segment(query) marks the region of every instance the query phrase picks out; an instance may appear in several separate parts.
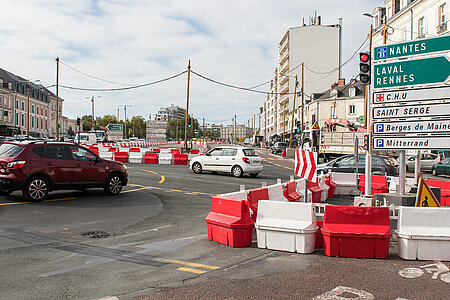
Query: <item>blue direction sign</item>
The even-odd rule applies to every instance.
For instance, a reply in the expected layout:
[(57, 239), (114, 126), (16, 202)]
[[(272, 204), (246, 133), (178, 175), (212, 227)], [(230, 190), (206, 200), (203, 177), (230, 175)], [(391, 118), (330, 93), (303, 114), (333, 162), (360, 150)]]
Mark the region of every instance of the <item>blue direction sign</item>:
[(377, 136), (373, 138), (373, 148), (380, 150), (395, 150), (418, 149), (431, 149), (435, 150), (442, 149), (448, 149), (450, 142), (450, 135), (443, 136), (417, 136), (413, 137), (395, 136)]

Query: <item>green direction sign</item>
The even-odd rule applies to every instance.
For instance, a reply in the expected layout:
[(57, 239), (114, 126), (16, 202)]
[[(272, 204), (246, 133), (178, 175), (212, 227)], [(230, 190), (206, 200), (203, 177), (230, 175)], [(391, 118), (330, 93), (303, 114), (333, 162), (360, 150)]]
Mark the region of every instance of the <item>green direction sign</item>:
[(415, 55), (432, 53), (441, 51), (445, 51), (450, 50), (450, 35), (446, 35), (441, 37), (417, 40), (408, 42), (400, 43), (389, 45), (384, 45), (379, 47), (375, 47), (373, 56), (375, 61), (380, 60), (384, 60), (393, 58), (397, 58)]
[(121, 124), (109, 124), (106, 126), (109, 131), (123, 131), (123, 125)]
[(378, 64), (374, 65), (374, 88), (386, 88), (398, 86), (403, 86), (436, 83), (442, 83), (446, 81), (450, 74), (450, 63), (446, 56), (437, 56), (439, 57), (423, 58), (425, 59), (408, 60), (391, 63)]

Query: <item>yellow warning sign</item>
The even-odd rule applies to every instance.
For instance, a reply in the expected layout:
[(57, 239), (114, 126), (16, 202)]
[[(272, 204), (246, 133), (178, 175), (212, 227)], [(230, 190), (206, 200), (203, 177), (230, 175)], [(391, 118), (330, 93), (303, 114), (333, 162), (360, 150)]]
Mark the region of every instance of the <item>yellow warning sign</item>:
[(435, 196), (428, 185), (425, 180), (421, 177), (419, 181), (418, 189), (416, 197), (416, 202), (415, 206), (418, 207), (440, 207), (440, 205)]
[(315, 130), (319, 130), (320, 129), (317, 121), (316, 121), (313, 126), (312, 129)]

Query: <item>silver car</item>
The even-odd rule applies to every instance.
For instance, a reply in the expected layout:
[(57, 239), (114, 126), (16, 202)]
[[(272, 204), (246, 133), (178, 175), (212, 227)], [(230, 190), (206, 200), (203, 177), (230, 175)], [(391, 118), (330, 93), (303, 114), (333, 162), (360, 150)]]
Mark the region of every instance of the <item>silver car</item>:
[[(420, 160), (420, 170), (423, 171), (431, 172), (433, 165), (439, 163), (440, 159), (439, 155), (430, 153), (421, 153)], [(414, 172), (415, 168), (415, 156), (407, 156), (406, 159), (406, 171), (409, 172)]]

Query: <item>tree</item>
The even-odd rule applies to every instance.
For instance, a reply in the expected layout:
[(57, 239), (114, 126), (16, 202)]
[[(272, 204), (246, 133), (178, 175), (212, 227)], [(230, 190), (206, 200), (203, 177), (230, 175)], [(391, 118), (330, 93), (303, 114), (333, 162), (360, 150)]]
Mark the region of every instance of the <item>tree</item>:
[(127, 134), (128, 138), (130, 136), (135, 136), (139, 138), (146, 138), (146, 123), (145, 119), (141, 116), (134, 116), (130, 119), (132, 120), (127, 121), (127, 130), (129, 134)]
[(96, 119), (96, 125), (98, 125), (100, 127), (105, 127), (109, 124), (117, 124), (117, 116), (111, 115), (106, 115), (104, 116)]
[[(170, 120), (167, 124), (166, 131), (166, 138), (169, 140), (176, 140), (178, 136), (179, 141), (180, 140), (184, 140), (185, 136), (185, 118), (181, 118), (183, 119), (174, 119)], [(203, 132), (199, 129), (199, 125), (198, 121), (194, 118), (190, 118), (191, 122), (191, 126), (190, 128), (188, 124), (188, 130), (187, 135), (189, 140), (193, 137), (196, 137), (197, 135), (201, 136)], [(194, 133), (197, 132), (197, 134)]]

